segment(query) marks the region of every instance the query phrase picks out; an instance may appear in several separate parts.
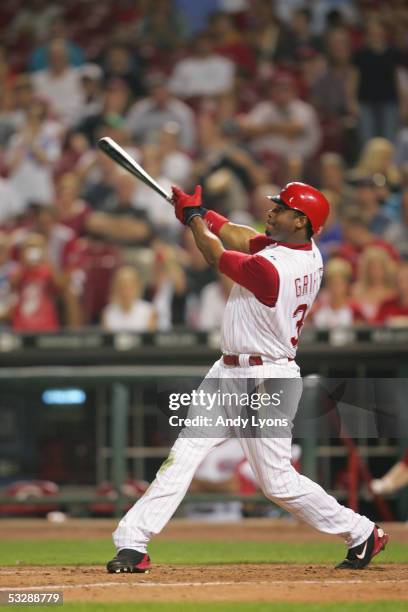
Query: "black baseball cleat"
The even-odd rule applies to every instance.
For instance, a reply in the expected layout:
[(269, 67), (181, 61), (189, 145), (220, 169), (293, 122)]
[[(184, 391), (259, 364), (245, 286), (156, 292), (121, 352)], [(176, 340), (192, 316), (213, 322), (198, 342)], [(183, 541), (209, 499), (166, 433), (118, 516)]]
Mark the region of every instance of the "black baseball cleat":
[(112, 560), (107, 563), (107, 571), (110, 573), (148, 573), (150, 568), (151, 568), (150, 559), (148, 555), (132, 549), (121, 549)]
[(368, 565), (373, 558), (375, 556), (383, 550), (388, 542), (389, 536), (379, 527), (375, 525), (374, 529), (366, 541), (359, 545), (349, 549), (346, 559), (336, 566), (336, 569), (346, 569), (353, 570), (362, 569)]

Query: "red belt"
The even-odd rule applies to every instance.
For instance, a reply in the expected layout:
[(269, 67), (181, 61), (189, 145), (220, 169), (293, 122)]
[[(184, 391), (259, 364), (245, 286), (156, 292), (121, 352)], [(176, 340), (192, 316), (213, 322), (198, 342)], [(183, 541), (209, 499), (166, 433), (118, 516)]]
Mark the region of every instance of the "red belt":
[[(235, 367), (239, 367), (240, 365), (239, 359), (239, 355), (231, 354), (223, 354), (222, 358), (225, 365)], [(260, 355), (250, 355), (248, 359), (249, 366), (254, 366), (263, 365), (264, 361)], [(295, 360), (292, 358), (288, 358), (288, 363)]]

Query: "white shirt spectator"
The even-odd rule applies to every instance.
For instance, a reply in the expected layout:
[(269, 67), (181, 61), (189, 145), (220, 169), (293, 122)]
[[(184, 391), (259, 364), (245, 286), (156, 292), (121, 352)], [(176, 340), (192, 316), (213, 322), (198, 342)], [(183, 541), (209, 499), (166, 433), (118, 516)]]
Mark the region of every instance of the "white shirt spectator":
[(127, 131), (131, 133), (134, 138), (144, 144), (159, 134), (159, 133), (166, 123), (174, 122), (179, 126), (180, 132), (179, 138), (181, 146), (189, 151), (194, 147), (196, 138), (195, 120), (192, 110), (183, 102), (174, 98), (170, 98), (164, 106), (158, 106), (153, 99), (149, 97), (136, 102), (129, 110), (126, 123)]
[(10, 140), (7, 157), (11, 158), (17, 155), (19, 149), (23, 150), (22, 160), (10, 175), (10, 183), (21, 201), (21, 209), (25, 210), (30, 202), (50, 203), (54, 197), (53, 164), (60, 158), (61, 150), (61, 127), (59, 123), (52, 121), (44, 121), (39, 132), (35, 138), (34, 144), (41, 148), (47, 159), (47, 163), (42, 163), (35, 158), (30, 148), (26, 146), (22, 132), (15, 134)]
[(353, 318), (354, 320), (353, 312), (350, 306), (344, 306), (334, 310), (328, 303), (317, 310), (313, 317), (313, 323), (317, 328), (330, 329), (335, 329), (339, 327), (349, 327), (353, 325)]
[(14, 217), (22, 213), (24, 208), (23, 203), (17, 192), (10, 181), (4, 178), (0, 177), (0, 224), (6, 223)]
[[(182, 227), (175, 216), (173, 206), (168, 206), (163, 202), (163, 198), (149, 187), (140, 182), (135, 191), (133, 202), (135, 208), (141, 210), (145, 211), (150, 221), (158, 231), (164, 230), (165, 232), (169, 231), (177, 237), (180, 233)], [(172, 181), (166, 176), (162, 176), (155, 179), (169, 194), (171, 190)]]
[(80, 81), (80, 72), (78, 68), (68, 67), (61, 74), (55, 75), (49, 70), (42, 70), (35, 73), (32, 77), (34, 86), (38, 93), (45, 98), (51, 105), (53, 111), (57, 114), (59, 119), (68, 127), (74, 124), (80, 114), (81, 107), (83, 99)]
[(120, 304), (112, 303), (107, 305), (104, 311), (104, 327), (110, 331), (129, 331), (142, 332), (149, 331), (149, 324), (153, 315), (154, 311), (152, 304), (144, 300), (139, 300), (134, 303), (129, 311), (125, 311), (118, 305)]
[(230, 91), (233, 85), (235, 70), (234, 63), (227, 58), (214, 54), (207, 57), (188, 57), (179, 61), (176, 65), (172, 76), (170, 80), (170, 88), (173, 93), (183, 98), (187, 98), (195, 96), (213, 96), (222, 94)]
[(290, 138), (280, 134), (272, 133), (267, 134), (254, 138), (251, 142), (251, 146), (255, 152), (270, 152), (285, 157), (289, 157), (293, 155), (298, 155), (304, 158), (310, 157), (317, 151), (321, 138), (321, 132), (317, 116), (315, 111), (311, 105), (298, 99), (294, 99), (284, 108), (278, 106), (274, 103), (270, 101), (261, 102), (254, 107), (247, 116), (248, 124), (255, 126), (259, 126), (270, 123), (272, 124), (285, 123), (289, 121), (295, 122), (303, 127), (302, 133), (298, 136)]
[(170, 180), (171, 184), (175, 184), (185, 189), (191, 181), (193, 169), (193, 162), (189, 156), (180, 151), (173, 151), (164, 156), (162, 167), (163, 174)]

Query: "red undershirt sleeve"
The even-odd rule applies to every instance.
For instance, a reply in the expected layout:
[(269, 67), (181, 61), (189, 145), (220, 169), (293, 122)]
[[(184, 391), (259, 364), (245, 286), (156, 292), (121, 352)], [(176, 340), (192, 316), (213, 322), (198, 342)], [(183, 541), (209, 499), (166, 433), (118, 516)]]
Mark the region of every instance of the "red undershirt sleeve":
[(270, 307), (275, 306), (279, 293), (279, 285), (280, 283), (278, 271), (272, 263), (263, 257), (258, 255), (250, 255), (234, 251), (225, 250), (219, 261), (219, 270), (234, 281), (253, 293), (260, 302)]
[(264, 234), (258, 234), (250, 239), (249, 242), (249, 250), (251, 254), (254, 254), (262, 250), (273, 242), (273, 240)]

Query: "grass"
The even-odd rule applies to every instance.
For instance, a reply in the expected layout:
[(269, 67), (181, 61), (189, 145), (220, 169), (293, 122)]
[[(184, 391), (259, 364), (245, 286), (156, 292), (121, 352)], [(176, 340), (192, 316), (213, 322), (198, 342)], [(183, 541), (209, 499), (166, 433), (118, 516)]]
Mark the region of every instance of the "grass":
[[(253, 563), (323, 564), (331, 566), (342, 558), (346, 548), (338, 542), (309, 542), (303, 543), (242, 541), (214, 541), (208, 542), (193, 540), (186, 541), (158, 540), (152, 542), (149, 550), (154, 562), (165, 564), (210, 564)], [(65, 603), (61, 610), (67, 612), (234, 612), (325, 612), (408, 612), (408, 602), (386, 600), (366, 603), (349, 601), (345, 592), (344, 602), (318, 604), (314, 603), (244, 602), (221, 602), (217, 603), (136, 601), (108, 603)], [(0, 549), (0, 566), (27, 565), (104, 565), (113, 555), (113, 548), (109, 539), (86, 539), (73, 541), (49, 539), (33, 540), (3, 540)], [(406, 562), (408, 558), (408, 543), (392, 542), (387, 550), (380, 555), (380, 564)], [(36, 606), (34, 610), (49, 610), (50, 606)], [(144, 597), (148, 598), (147, 592)]]
[[(342, 602), (318, 604), (314, 603), (259, 603), (255, 602), (241, 603), (235, 602), (187, 603), (177, 602), (155, 603), (151, 602), (125, 603), (65, 603), (62, 608), (52, 607), (56, 610), (60, 609), (64, 612), (192, 612), (272, 612), (320, 612), (367, 612), (407, 612), (408, 606), (407, 602), (401, 601), (384, 600), (380, 601), (363, 603), (364, 602)], [(36, 611), (49, 612), (51, 607), (35, 606)]]
[[(332, 564), (340, 560), (346, 549), (338, 542), (315, 542), (299, 543), (246, 541), (248, 542), (223, 541), (207, 542), (190, 540), (186, 541), (158, 540), (151, 543), (149, 550), (153, 562), (167, 564), (211, 564), (234, 563), (273, 563)], [(110, 540), (96, 539), (71, 541), (51, 539), (41, 540), (3, 540), (0, 549), (0, 565), (95, 565), (104, 564), (113, 556), (114, 550)], [(402, 563), (408, 560), (408, 544), (396, 542), (392, 542), (385, 552), (381, 553), (380, 563)]]

